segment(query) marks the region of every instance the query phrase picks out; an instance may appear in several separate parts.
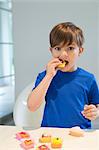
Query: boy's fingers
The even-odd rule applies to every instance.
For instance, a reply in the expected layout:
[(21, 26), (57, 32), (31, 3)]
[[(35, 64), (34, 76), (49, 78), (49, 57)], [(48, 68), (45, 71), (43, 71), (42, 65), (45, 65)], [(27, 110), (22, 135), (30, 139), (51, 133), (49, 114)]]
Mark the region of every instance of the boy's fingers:
[(84, 106), (84, 110), (93, 109), (91, 108), (96, 108), (96, 106), (92, 104), (88, 105), (86, 105)]
[(61, 63), (57, 62), (53, 64), (54, 69), (56, 67)]
[(95, 115), (97, 115), (97, 111), (95, 110), (90, 110), (92, 109), (86, 111), (82, 111), (83, 116), (91, 117)]
[(88, 113), (95, 112), (97, 110), (93, 108), (92, 109), (88, 109), (83, 111), (83, 113)]
[(91, 113), (87, 113), (84, 115), (91, 117), (89, 116), (93, 116), (97, 114), (96, 112), (89, 112)]
[(87, 109), (88, 105), (86, 105), (85, 104), (84, 109)]
[(84, 110), (82, 112), (83, 115), (86, 119), (93, 120), (97, 117), (97, 110), (95, 109), (97, 109), (95, 105), (91, 104), (89, 105), (85, 105)]
[(86, 119), (91, 120), (91, 121), (96, 119), (96, 116), (92, 116), (94, 117), (85, 117)]
[(90, 117), (96, 117), (97, 115), (97, 113), (95, 112), (91, 112), (93, 113), (89, 113), (85, 115), (84, 114), (85, 118), (90, 118), (88, 117), (92, 118)]
[(87, 119), (91, 120), (95, 120), (97, 116), (97, 114), (95, 113), (93, 114), (82, 115)]
[(56, 64), (56, 66), (60, 64), (61, 62), (60, 63), (59, 59), (52, 59), (49, 63), (48, 61), (47, 67), (52, 65)]

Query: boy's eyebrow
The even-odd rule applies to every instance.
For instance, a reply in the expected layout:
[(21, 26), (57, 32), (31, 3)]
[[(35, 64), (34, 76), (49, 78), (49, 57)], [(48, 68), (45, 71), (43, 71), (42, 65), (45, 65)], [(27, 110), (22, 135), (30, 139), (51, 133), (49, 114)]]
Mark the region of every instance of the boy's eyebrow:
[(72, 46), (76, 46), (73, 44), (71, 44), (66, 47)]
[(56, 47), (63, 47), (60, 45), (55, 45), (57, 46), (53, 46)]
[(62, 47), (66, 46), (64, 47), (76, 46), (75, 43), (71, 43), (73, 44), (67, 45), (68, 44), (64, 45), (60, 44), (53, 47)]
[(72, 46), (76, 46), (76, 44), (75, 43), (71, 43), (73, 44), (67, 45), (67, 47)]

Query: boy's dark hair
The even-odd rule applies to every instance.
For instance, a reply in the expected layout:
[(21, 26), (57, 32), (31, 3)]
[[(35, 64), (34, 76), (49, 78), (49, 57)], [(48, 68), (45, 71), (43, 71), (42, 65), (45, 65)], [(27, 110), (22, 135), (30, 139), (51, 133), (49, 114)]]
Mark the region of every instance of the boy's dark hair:
[(63, 45), (65, 44), (69, 45), (73, 43), (74, 42), (80, 47), (82, 47), (84, 40), (84, 38), (82, 30), (78, 27), (72, 23), (70, 22), (63, 22), (65, 23), (61, 23), (57, 25), (51, 30), (50, 35), (50, 45), (52, 48), (56, 46), (56, 45), (63, 44)]

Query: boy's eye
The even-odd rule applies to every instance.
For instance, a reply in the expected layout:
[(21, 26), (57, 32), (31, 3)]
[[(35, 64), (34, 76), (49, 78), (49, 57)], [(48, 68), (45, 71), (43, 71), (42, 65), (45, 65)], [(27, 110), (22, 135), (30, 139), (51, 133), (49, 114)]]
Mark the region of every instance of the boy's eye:
[(54, 49), (58, 51), (62, 50), (61, 49), (60, 47), (55, 47)]
[(75, 48), (71, 46), (67, 48), (69, 51), (70, 49), (70, 51), (75, 49)]

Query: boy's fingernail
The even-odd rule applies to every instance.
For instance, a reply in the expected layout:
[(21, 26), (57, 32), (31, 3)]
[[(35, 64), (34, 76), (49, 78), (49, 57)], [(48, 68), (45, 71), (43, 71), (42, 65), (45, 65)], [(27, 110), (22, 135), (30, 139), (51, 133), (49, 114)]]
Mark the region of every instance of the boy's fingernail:
[(84, 109), (86, 109), (88, 105), (86, 105), (85, 104)]

